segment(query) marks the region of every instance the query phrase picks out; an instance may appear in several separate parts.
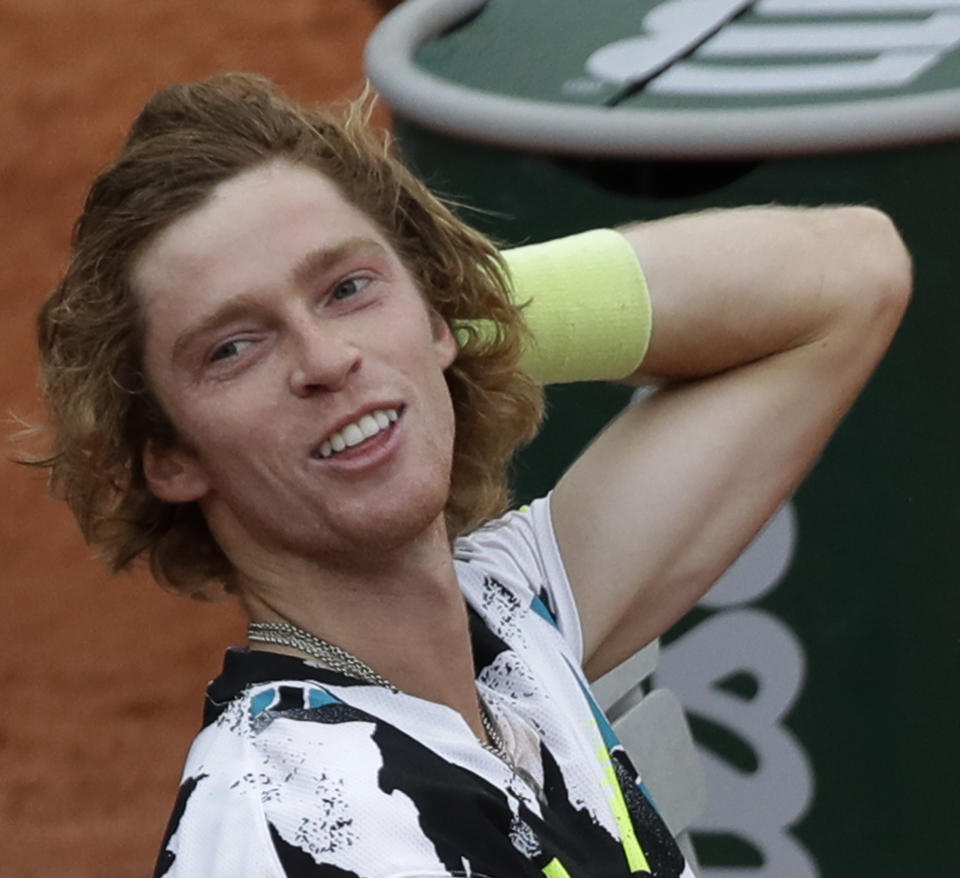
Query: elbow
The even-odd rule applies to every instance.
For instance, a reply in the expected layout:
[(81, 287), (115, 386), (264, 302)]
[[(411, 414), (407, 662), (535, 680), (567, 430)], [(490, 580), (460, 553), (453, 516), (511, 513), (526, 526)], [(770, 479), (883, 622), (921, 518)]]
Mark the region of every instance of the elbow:
[(821, 281), (821, 312), (824, 320), (817, 335), (821, 338), (827, 335), (844, 337), (865, 355), (874, 350), (878, 357), (893, 338), (909, 303), (913, 286), (913, 268), (910, 254), (891, 218), (881, 211), (867, 206), (843, 206), (827, 211), (820, 215), (818, 238), (824, 253), (830, 254)]
[(847, 301), (877, 332), (886, 329), (891, 337), (902, 319), (911, 298), (913, 287), (913, 265), (911, 255), (891, 218), (883, 212), (871, 207), (842, 208), (855, 226), (853, 237), (859, 246), (853, 248), (855, 277), (851, 277), (847, 288), (855, 293)]

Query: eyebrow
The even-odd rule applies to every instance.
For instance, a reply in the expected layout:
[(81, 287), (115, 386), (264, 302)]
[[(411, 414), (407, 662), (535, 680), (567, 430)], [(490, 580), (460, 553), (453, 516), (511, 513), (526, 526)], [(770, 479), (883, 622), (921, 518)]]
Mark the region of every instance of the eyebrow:
[[(316, 281), (334, 265), (356, 253), (368, 249), (386, 255), (386, 249), (374, 239), (355, 235), (331, 247), (314, 249), (305, 255), (290, 272), (290, 282), (299, 287), (307, 287)], [(199, 338), (221, 325), (239, 317), (262, 310), (263, 306), (254, 292), (240, 293), (223, 303), (211, 313), (179, 335), (173, 346), (172, 359), (176, 360)]]
[(291, 272), (290, 279), (295, 286), (308, 286), (333, 265), (346, 258), (364, 250), (371, 250), (376, 251), (380, 254), (386, 255), (386, 249), (374, 239), (362, 236), (352, 236), (330, 248), (318, 248), (307, 253)]

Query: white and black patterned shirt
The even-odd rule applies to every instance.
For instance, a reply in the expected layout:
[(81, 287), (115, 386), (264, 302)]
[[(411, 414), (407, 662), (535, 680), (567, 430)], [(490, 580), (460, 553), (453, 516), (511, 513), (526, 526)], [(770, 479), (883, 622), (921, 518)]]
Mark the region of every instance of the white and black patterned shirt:
[(455, 564), (469, 612), (478, 687), (500, 727), (512, 756), (523, 768), (526, 780), (481, 746), (461, 715), (447, 706), (357, 681), (307, 661), (262, 651), (229, 649), (222, 674), (209, 686), (203, 727), (189, 752), (180, 791), (154, 875), (170, 878), (295, 878), (431, 878), (448, 875), (487, 878), (609, 878), (648, 874), (658, 878), (693, 878), (674, 841), (646, 795), (632, 765), (591, 697), (580, 669), (582, 647), (576, 610), (550, 526), (548, 499), (492, 522), (456, 544)]

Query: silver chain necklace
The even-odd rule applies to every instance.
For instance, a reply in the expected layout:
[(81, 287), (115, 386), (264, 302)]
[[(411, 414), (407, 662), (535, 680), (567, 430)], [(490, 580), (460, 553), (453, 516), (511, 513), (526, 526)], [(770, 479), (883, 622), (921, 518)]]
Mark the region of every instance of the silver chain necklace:
[[(318, 659), (331, 669), (358, 680), (382, 687), (392, 692), (399, 692), (396, 686), (360, 659), (343, 649), (292, 624), (284, 623), (251, 622), (248, 626), (248, 640), (291, 647)], [(528, 773), (519, 768), (508, 754), (502, 737), (494, 724), (484, 700), (477, 691), (481, 722), (490, 741), (480, 741), (481, 745), (529, 782)]]

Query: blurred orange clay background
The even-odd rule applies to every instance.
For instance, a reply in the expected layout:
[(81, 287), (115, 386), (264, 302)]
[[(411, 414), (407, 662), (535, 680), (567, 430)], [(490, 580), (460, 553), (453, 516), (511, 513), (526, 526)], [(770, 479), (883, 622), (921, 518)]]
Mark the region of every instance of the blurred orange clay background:
[[(199, 725), (205, 681), (217, 673), (223, 647), (243, 639), (239, 613), (230, 605), (200, 605), (163, 593), (143, 572), (110, 578), (83, 543), (65, 505), (46, 499), (44, 474), (11, 464), (9, 445), (2, 459), (2, 573), (0, 577), (0, 873), (3, 877), (128, 878), (150, 874), (177, 787), (182, 760)], [(146, 98), (167, 83), (238, 69), (264, 72), (300, 101), (325, 102), (356, 96), (362, 84), (362, 44), (389, 3), (366, 0), (4, 0), (0, 5), (0, 315), (0, 402), (4, 414), (38, 417), (33, 320), (38, 301), (56, 282), (67, 258), (69, 233), (92, 175), (117, 152), (126, 130)]]

